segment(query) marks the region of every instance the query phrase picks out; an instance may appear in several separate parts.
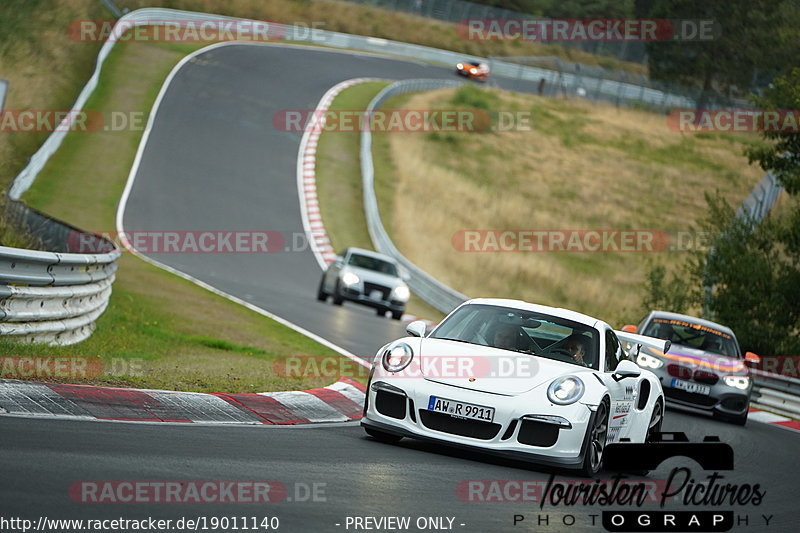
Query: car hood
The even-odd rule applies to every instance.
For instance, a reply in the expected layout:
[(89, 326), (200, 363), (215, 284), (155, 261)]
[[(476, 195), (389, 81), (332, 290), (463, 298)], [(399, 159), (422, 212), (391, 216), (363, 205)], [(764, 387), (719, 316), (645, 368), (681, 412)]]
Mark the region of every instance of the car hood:
[(512, 396), (524, 393), (542, 385), (547, 386), (554, 379), (563, 375), (576, 374), (587, 370), (579, 366), (526, 354), (468, 343), (438, 339), (427, 338), (421, 340), (419, 347), (419, 360), (421, 376), (429, 381), (476, 391)]
[(404, 281), (400, 278), (372, 270), (362, 268), (348, 265), (342, 272), (350, 271), (359, 276), (363, 283), (364, 281), (374, 283), (393, 288), (398, 286), (405, 285)]
[(749, 371), (743, 360), (738, 358), (725, 356), (686, 346), (673, 344), (666, 354), (657, 353), (653, 351), (653, 354), (669, 361), (673, 361), (688, 366), (714, 372), (718, 374), (735, 374), (748, 375)]

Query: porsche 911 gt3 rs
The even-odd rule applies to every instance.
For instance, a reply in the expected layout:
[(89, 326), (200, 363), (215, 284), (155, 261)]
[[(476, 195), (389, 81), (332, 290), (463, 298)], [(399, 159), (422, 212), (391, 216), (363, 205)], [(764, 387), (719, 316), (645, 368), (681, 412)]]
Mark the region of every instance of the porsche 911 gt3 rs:
[(622, 348), (620, 338), (635, 345), (637, 350), (644, 346), (663, 351), (669, 348), (669, 341), (614, 331), (608, 324), (580, 313), (513, 300), (479, 299), (464, 302), (426, 336), (424, 322), (413, 322), (406, 327), (409, 336), (385, 345), (377, 353), (372, 367), (362, 424), (368, 434), (380, 441), (395, 441), (407, 437), (432, 440), (570, 469), (593, 475), (601, 468), (605, 444), (627, 439), (633, 442), (644, 442), (660, 429), (665, 406), (660, 381), (649, 371), (639, 368)]

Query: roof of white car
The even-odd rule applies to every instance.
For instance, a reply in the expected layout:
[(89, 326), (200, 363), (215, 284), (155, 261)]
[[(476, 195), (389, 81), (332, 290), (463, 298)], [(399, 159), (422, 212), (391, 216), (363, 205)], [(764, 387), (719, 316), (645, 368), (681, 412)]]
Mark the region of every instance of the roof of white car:
[(376, 252), (368, 250), (355, 247), (348, 247), (348, 251), (351, 253), (355, 252), (360, 255), (376, 258), (392, 263), (396, 263), (396, 260), (390, 256)]
[(596, 327), (600, 321), (596, 318), (566, 309), (534, 304), (519, 300), (507, 299), (483, 298), (471, 299), (465, 303), (491, 305), (515, 308), (523, 310), (552, 315), (570, 320), (587, 325), (592, 327)]

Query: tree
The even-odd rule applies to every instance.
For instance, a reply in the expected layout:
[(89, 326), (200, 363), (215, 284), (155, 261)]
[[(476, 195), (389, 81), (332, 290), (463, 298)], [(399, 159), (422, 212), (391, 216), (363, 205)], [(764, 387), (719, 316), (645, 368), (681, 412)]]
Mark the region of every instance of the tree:
[(714, 94), (728, 94), (734, 90), (746, 94), (758, 72), (776, 72), (788, 58), (781, 55), (785, 37), (793, 30), (778, 31), (787, 24), (786, 12), (796, 13), (797, 9), (790, 0), (652, 0), (649, 18), (677, 20), (710, 20), (714, 22), (714, 34), (712, 40), (674, 40), (650, 42), (647, 46), (651, 79), (698, 88), (701, 92), (696, 107), (703, 110)]
[[(763, 222), (736, 216), (735, 209), (718, 196), (707, 195), (708, 211), (698, 228), (712, 237), (710, 249), (693, 252), (670, 282), (666, 282), (663, 270), (650, 272), (646, 305), (656, 302), (689, 307), (704, 304), (710, 318), (731, 327), (737, 334), (743, 348), (767, 355), (800, 355), (800, 228), (800, 132), (763, 132), (767, 144), (747, 150), (751, 162), (758, 162), (763, 169), (774, 173), (789, 195), (789, 200), (780, 212), (771, 214)], [(773, 86), (753, 101), (760, 108), (766, 110), (783, 109), (800, 110), (800, 68), (795, 66), (774, 81)], [(706, 294), (695, 290), (701, 287), (711, 288)]]
[[(800, 192), (800, 132), (794, 131), (766, 131), (763, 135), (770, 143), (765, 146), (750, 148), (747, 153), (750, 163), (758, 162), (762, 169), (772, 171), (780, 184), (784, 187), (789, 194), (796, 195)], [(800, 108), (800, 66), (796, 66), (785, 75), (775, 79), (771, 87), (765, 91), (764, 95), (753, 99), (757, 108), (763, 110), (793, 110), (796, 114)], [(800, 55), (796, 60), (800, 60)]]

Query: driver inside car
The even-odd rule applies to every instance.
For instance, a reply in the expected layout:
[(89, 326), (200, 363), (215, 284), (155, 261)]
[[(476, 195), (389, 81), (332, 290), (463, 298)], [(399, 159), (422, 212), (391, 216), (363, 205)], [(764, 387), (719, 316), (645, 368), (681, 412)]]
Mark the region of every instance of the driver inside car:
[(517, 326), (506, 324), (498, 327), (494, 333), (492, 345), (497, 348), (513, 350), (517, 350), (518, 333), (519, 331)]
[(588, 352), (588, 340), (585, 336), (578, 334), (573, 334), (566, 339), (564, 346), (574, 361), (579, 364), (588, 365), (589, 363), (584, 360)]

